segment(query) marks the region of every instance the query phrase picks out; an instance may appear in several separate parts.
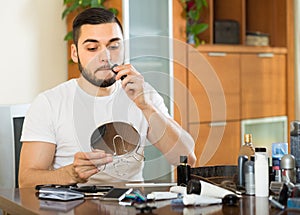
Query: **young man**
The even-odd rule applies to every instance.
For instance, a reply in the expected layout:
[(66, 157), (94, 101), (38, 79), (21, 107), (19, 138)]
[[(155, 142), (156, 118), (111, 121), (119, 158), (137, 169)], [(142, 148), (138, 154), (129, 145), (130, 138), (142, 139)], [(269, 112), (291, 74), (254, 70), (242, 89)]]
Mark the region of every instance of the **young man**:
[[(131, 64), (124, 64), (124, 49), (122, 28), (116, 17), (110, 12), (104, 9), (92, 8), (84, 11), (77, 16), (73, 23), (73, 35), (74, 43), (71, 47), (71, 55), (73, 62), (78, 63), (81, 74), (78, 79), (73, 79), (61, 84), (54, 88), (40, 94), (34, 101), (25, 118), (21, 140), (23, 144), (20, 158), (19, 177), (19, 187), (26, 187), (33, 186), (37, 184), (56, 184), (93, 183), (101, 184), (120, 181), (143, 180), (142, 174), (143, 160), (135, 159), (134, 156), (118, 161), (110, 154), (103, 150), (91, 150), (90, 140), (93, 132), (100, 124), (117, 121), (130, 123), (140, 134), (140, 142), (139, 153), (143, 155), (143, 148), (147, 139), (160, 150), (171, 164), (178, 164), (180, 155), (189, 155), (189, 164), (194, 164), (195, 160), (194, 149), (194, 142), (190, 135), (181, 128), (168, 114), (167, 109), (158, 93), (145, 82), (141, 74)], [(126, 163), (126, 167), (122, 173), (116, 162)]]

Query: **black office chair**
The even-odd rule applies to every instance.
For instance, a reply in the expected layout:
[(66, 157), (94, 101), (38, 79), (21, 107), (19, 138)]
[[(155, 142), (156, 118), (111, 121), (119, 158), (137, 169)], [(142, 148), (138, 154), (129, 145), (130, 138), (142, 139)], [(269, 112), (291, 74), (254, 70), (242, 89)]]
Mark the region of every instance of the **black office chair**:
[(16, 117), (18, 118), (14, 118), (13, 124), (14, 130), (14, 144), (15, 152), (14, 150), (15, 156), (15, 187), (17, 188), (19, 187), (18, 183), (19, 167), (20, 154), (22, 146), (22, 142), (20, 142), (21, 135), (24, 121), (24, 117)]

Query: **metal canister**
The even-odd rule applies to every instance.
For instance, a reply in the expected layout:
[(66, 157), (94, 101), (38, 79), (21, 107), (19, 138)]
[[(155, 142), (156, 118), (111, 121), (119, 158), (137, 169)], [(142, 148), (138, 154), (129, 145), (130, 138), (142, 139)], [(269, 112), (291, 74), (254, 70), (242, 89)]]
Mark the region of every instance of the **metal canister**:
[(283, 182), (288, 183), (286, 182), (296, 183), (296, 173), (295, 158), (294, 156), (290, 154), (287, 154), (283, 156), (281, 160), (281, 164), (282, 180)]
[(245, 186), (246, 194), (249, 195), (255, 195), (255, 176), (254, 165), (255, 157), (253, 156), (251, 156), (250, 160), (246, 161), (244, 166), (245, 180)]

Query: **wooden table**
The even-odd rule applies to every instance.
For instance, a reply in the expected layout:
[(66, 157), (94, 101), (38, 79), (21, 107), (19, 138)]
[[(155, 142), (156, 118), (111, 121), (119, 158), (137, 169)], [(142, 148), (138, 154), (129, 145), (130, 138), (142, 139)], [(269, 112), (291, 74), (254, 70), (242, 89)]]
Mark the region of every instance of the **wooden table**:
[[(80, 215), (99, 214), (113, 215), (118, 214), (144, 214), (139, 211), (135, 207), (121, 206), (117, 202), (101, 201), (97, 199), (89, 199), (66, 202), (47, 201), (38, 199), (36, 195), (36, 190), (33, 188), (23, 188), (21, 189), (0, 189), (0, 208), (4, 211), (4, 214), (9, 214), (13, 215), (15, 214), (26, 215), (39, 214), (43, 215), (68, 214)], [(238, 206), (215, 205), (204, 207), (190, 207), (174, 206), (170, 204), (170, 201), (156, 201), (157, 209), (154, 209), (151, 214), (162, 214), (166, 215), (179, 214), (241, 214), (245, 215), (286, 214), (291, 214), (287, 211), (281, 211), (270, 206), (269, 203), (268, 198), (256, 198), (253, 196), (245, 196), (240, 199)], [(151, 188), (146, 188), (145, 192), (151, 192)], [(152, 188), (152, 190), (157, 190), (157, 188)]]

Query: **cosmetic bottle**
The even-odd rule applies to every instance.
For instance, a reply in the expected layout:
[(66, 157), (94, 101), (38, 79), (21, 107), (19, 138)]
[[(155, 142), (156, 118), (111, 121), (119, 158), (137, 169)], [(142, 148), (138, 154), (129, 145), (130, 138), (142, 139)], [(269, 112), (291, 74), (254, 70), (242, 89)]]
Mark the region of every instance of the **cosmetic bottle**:
[(245, 169), (244, 171), (246, 161), (248, 161), (248, 157), (245, 155), (240, 155), (238, 158), (238, 173), (237, 188), (240, 189), (245, 189)]
[(281, 164), (282, 180), (285, 184), (286, 183), (290, 182), (294, 184), (296, 183), (296, 173), (295, 162), (295, 158), (294, 156), (290, 154), (287, 154), (283, 156), (281, 160)]
[(255, 150), (254, 172), (255, 176), (255, 196), (258, 197), (268, 197), (269, 195), (269, 166), (267, 150), (265, 147), (256, 147)]
[(193, 194), (200, 195), (205, 198), (206, 197), (219, 198), (223, 198), (227, 195), (235, 195), (235, 193), (234, 192), (224, 188), (220, 186), (215, 185), (205, 181), (196, 179), (191, 179), (188, 184), (187, 186), (186, 193), (189, 194)]
[(180, 156), (180, 163), (177, 167), (177, 185), (180, 186), (187, 186), (188, 182), (190, 179), (190, 167), (187, 162), (188, 162), (188, 160), (187, 156)]
[(250, 160), (250, 157), (255, 154), (255, 152), (252, 141), (252, 134), (245, 134), (244, 137), (244, 143), (241, 147), (239, 152), (239, 156), (241, 156), (245, 155), (249, 158), (247, 159)]
[(255, 156), (251, 156), (250, 160), (246, 161), (245, 164), (244, 168), (245, 178), (245, 188), (246, 192), (244, 192), (248, 195), (254, 195), (255, 193), (255, 179), (254, 166)]
[(294, 157), (295, 158), (296, 172), (296, 182), (299, 183), (300, 183), (300, 121), (295, 121), (291, 122), (290, 140), (290, 147), (291, 153)]
[(284, 155), (288, 153), (288, 143), (282, 142), (278, 142), (276, 143), (272, 143), (272, 171), (274, 176), (274, 180), (273, 181), (281, 182), (281, 160)]

